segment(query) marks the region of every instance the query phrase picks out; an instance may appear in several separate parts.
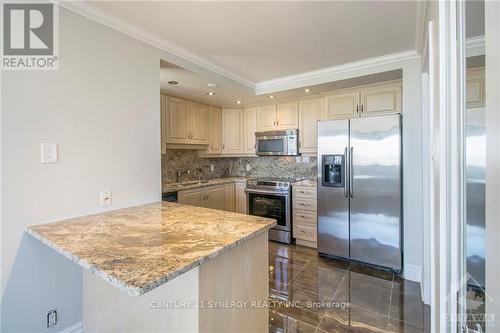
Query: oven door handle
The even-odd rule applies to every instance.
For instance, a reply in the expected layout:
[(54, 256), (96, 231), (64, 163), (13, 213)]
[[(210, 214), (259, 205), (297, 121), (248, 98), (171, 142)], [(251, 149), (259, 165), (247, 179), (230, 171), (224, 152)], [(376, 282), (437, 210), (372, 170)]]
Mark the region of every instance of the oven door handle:
[(278, 192), (274, 191), (259, 190), (249, 189), (245, 189), (245, 193), (260, 194), (269, 194), (279, 196), (285, 196), (285, 197), (289, 195), (289, 193)]

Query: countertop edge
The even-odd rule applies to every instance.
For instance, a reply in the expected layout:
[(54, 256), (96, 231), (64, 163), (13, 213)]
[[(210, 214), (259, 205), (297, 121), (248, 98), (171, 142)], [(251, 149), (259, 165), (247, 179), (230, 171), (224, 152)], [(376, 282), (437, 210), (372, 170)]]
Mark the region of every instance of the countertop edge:
[(231, 183), (246, 182), (248, 177), (228, 177), (226, 178), (219, 178), (211, 179), (204, 183), (203, 182), (194, 184), (180, 186), (174, 184), (177, 184), (175, 183), (170, 184), (172, 185), (162, 186), (162, 194), (172, 192), (176, 192), (193, 189), (201, 188), (211, 186), (224, 184)]
[(141, 287), (130, 286), (108, 274), (102, 271), (98, 268), (81, 259), (77, 256), (63, 249), (39, 234), (30, 229), (31, 225), (26, 226), (25, 230), (28, 234), (73, 262), (117, 288), (128, 296), (140, 296), (164, 284), (198, 266), (209, 261), (249, 240), (258, 236), (275, 226), (277, 223), (275, 220), (272, 224), (266, 225), (255, 231), (246, 235), (232, 243), (226, 245), (210, 253), (195, 260), (189, 264), (174, 271), (164, 276)]

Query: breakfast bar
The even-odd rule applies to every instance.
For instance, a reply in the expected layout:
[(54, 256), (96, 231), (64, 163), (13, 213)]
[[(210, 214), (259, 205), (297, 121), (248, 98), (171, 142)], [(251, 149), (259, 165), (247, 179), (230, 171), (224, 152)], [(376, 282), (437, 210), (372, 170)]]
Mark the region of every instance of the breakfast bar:
[(27, 226), (26, 232), (76, 263), (83, 268), (83, 327), (85, 331), (128, 332), (141, 331), (196, 332), (254, 332), (267, 330), (268, 312), (265, 306), (268, 296), (267, 264), (268, 256), (267, 231), (277, 223), (273, 220), (265, 218), (166, 202), (159, 202), (51, 223)]

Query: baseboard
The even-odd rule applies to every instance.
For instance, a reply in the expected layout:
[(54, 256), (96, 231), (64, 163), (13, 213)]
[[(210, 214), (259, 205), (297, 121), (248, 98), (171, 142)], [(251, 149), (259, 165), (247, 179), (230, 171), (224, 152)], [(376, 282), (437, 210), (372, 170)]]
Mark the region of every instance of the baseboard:
[(417, 265), (405, 264), (404, 267), (404, 279), (420, 283), (422, 282), (422, 267)]
[(61, 333), (83, 333), (83, 325), (82, 321), (80, 321), (76, 323), (58, 332)]

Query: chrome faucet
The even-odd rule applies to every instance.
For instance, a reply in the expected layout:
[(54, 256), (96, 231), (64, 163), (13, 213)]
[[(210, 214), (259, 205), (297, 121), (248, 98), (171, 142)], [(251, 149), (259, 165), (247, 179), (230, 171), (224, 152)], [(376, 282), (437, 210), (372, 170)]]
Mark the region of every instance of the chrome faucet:
[(181, 183), (182, 175), (185, 174), (190, 174), (190, 170), (183, 170), (185, 171), (178, 170), (176, 173), (176, 181), (177, 183)]

